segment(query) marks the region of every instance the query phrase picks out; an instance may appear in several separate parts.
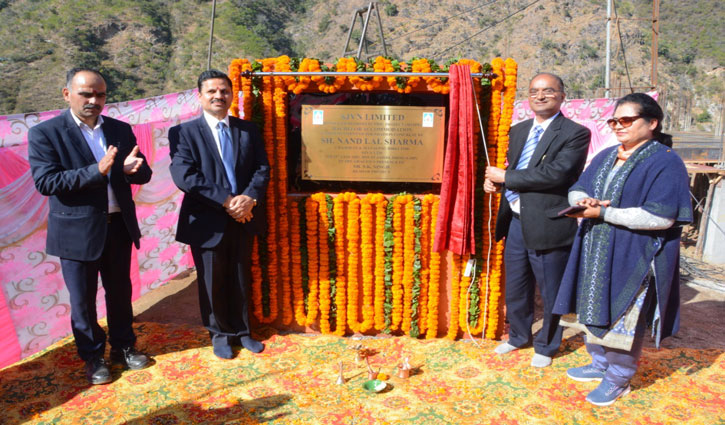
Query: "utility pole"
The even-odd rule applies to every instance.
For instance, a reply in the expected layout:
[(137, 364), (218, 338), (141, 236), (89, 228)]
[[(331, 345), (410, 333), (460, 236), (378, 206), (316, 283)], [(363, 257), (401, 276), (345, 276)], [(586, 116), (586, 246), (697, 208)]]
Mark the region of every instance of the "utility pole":
[(652, 86), (656, 88), (658, 83), (657, 69), (658, 67), (658, 47), (659, 25), (659, 12), (660, 0), (653, 0), (652, 23), (652, 42), (651, 61), (652, 65), (651, 76), (651, 82)]
[[(630, 88), (656, 89), (658, 84), (658, 47), (659, 25), (659, 18), (660, 0), (653, 0), (652, 16), (651, 20), (652, 35), (651, 56), (651, 75), (649, 87), (632, 87)], [(605, 86), (605, 97), (610, 97), (611, 93), (611, 81), (610, 77), (611, 71), (611, 26), (613, 18), (612, 13), (614, 9), (614, 0), (607, 0), (606, 43), (605, 47), (606, 51), (604, 84)], [(617, 15), (617, 34), (621, 41), (621, 34), (619, 28), (619, 21), (650, 21), (648, 18), (622, 18)], [(618, 91), (615, 95), (619, 95)], [(624, 50), (621, 54), (624, 55)]]
[(216, 0), (213, 0), (212, 5), (212, 12), (211, 17), (210, 32), (208, 50), (208, 55), (207, 70), (211, 69), (211, 64), (212, 50), (213, 40), (214, 26), (215, 16)]
[(605, 74), (605, 97), (608, 98), (610, 97), (610, 78), (611, 56), (611, 50), (610, 46), (611, 42), (611, 24), (612, 0), (607, 0), (607, 11), (606, 34), (606, 45)]

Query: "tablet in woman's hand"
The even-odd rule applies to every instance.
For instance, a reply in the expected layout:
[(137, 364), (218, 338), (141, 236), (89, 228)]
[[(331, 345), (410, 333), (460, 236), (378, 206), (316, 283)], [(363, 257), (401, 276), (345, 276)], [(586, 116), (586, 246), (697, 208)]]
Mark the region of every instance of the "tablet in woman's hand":
[(564, 209), (558, 212), (558, 216), (567, 216), (565, 215), (576, 213), (584, 210), (588, 207), (581, 205), (575, 205)]

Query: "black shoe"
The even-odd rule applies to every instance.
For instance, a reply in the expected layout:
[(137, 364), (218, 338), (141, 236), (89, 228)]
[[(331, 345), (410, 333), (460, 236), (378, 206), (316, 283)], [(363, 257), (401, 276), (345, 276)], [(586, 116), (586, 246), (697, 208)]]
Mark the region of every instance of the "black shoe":
[(111, 360), (114, 362), (119, 363), (130, 369), (135, 370), (142, 369), (147, 366), (150, 360), (148, 356), (132, 347), (129, 347), (121, 349), (111, 349)]
[(258, 353), (262, 352), (264, 348), (264, 344), (248, 336), (244, 336), (240, 338), (242, 346), (253, 353)]
[(96, 357), (86, 361), (85, 370), (87, 380), (93, 385), (105, 384), (111, 382), (112, 377), (109, 369), (103, 357)]

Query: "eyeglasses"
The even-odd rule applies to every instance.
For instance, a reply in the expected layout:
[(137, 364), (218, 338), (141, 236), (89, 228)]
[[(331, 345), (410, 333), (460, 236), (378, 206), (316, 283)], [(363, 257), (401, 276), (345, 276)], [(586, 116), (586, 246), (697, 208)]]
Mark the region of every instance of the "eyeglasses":
[(529, 90), (529, 97), (535, 98), (539, 96), (541, 92), (542, 94), (543, 92), (544, 97), (553, 97), (557, 94), (555, 93), (562, 92), (559, 90), (555, 90), (551, 88), (544, 88), (546, 89), (539, 90), (535, 90), (533, 89)]
[(607, 125), (612, 129), (616, 129), (618, 123), (623, 127), (621, 128), (627, 128), (631, 126), (637, 119), (641, 118), (641, 116), (622, 116), (624, 117), (615, 118), (615, 117), (611, 118), (606, 121)]

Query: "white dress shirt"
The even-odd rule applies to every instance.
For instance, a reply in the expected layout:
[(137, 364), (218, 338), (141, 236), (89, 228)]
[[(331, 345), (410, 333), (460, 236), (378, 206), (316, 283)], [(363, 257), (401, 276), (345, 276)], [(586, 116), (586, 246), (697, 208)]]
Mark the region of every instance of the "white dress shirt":
[[(543, 130), (540, 136), (539, 141), (540, 142), (544, 135), (548, 127), (551, 123), (561, 112), (557, 112), (555, 115), (546, 120), (541, 123), (537, 122), (535, 118), (531, 128), (526, 138), (528, 141), (534, 134), (534, 130), (536, 126), (540, 126)], [(520, 197), (510, 204), (511, 210), (515, 213), (520, 215)]]
[(203, 115), (205, 120), (210, 128), (216, 144), (220, 158), (223, 158), (222, 154), (220, 142), (218, 133), (217, 126), (219, 122), (224, 122), (230, 132), (229, 134), (231, 138), (231, 129), (229, 126), (229, 119), (228, 115), (221, 120), (218, 119), (204, 110)]
[[(103, 122), (103, 117), (99, 114), (96, 125), (92, 128), (83, 122), (71, 111), (71, 115), (76, 123), (79, 127), (84, 138), (92, 152), (95, 159), (99, 162), (105, 155), (107, 151), (107, 146), (104, 134), (101, 126)], [(108, 196), (108, 213), (113, 213), (121, 211), (119, 204), (110, 184), (110, 178), (107, 186)], [(123, 161), (126, 158), (116, 158), (114, 159)]]

